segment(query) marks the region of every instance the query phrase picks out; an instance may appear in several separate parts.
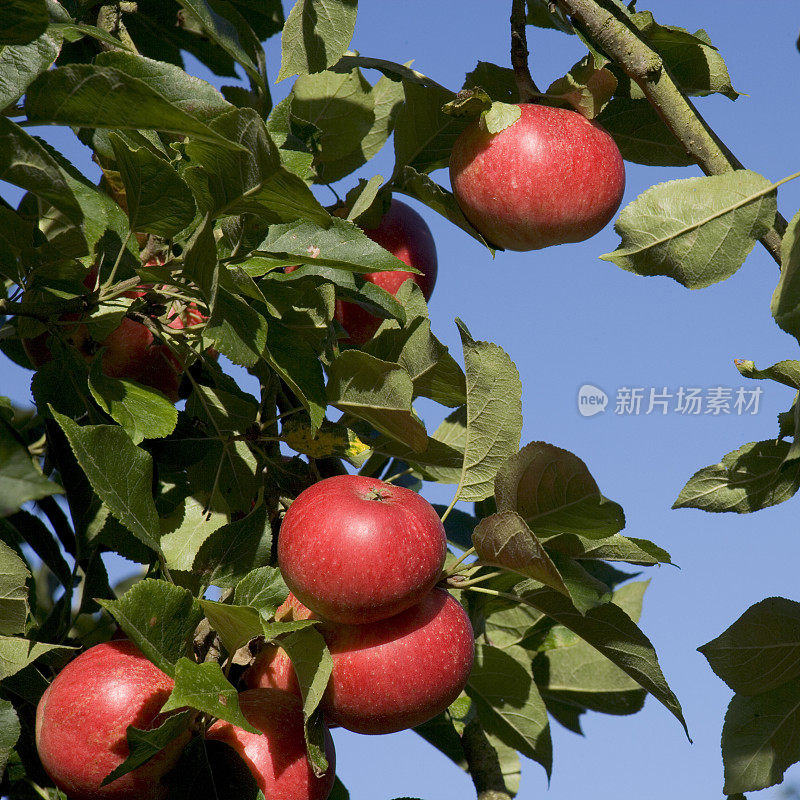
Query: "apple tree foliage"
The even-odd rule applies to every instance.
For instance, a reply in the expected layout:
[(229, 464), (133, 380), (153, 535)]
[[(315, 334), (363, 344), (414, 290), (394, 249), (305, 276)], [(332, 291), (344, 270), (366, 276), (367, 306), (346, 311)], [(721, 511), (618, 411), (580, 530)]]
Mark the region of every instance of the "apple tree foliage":
[[(279, 0), (147, 0), (98, 6), (66, 0), (0, 0), (0, 178), (25, 192), (16, 208), (0, 197), (0, 350), (15, 363), (32, 368), (21, 341), (49, 331), (53, 358), (32, 375), (33, 410), (0, 398), (0, 789), (13, 798), (59, 795), (40, 768), (33, 743), (33, 711), (49, 680), (78, 649), (108, 639), (117, 625), (176, 685), (166, 708), (187, 708), (247, 727), (237, 704), (237, 680), (259, 640), (280, 642), (299, 669), (311, 762), (324, 769), (316, 708), (330, 673), (331, 659), (313, 622), (275, 622), (274, 613), (288, 593), (273, 556), (282, 514), (303, 487), (346, 470), (400, 481), (424, 493), (427, 481), (446, 484), (474, 510), (440, 508), (453, 551), (447, 585), (468, 610), (476, 635), (476, 662), (465, 692), (447, 712), (416, 728), (417, 733), (470, 773), (480, 797), (512, 797), (519, 788), (519, 754), (552, 769), (550, 718), (579, 733), (584, 713), (632, 714), (650, 692), (684, 725), (682, 711), (638, 622), (646, 582), (627, 582), (641, 567), (671, 562), (659, 545), (626, 533), (622, 507), (604, 496), (581, 458), (547, 442), (522, 443), (522, 386), (510, 355), (457, 319), (463, 352), (454, 355), (438, 340), (421, 292), (409, 281), (395, 298), (361, 277), (369, 271), (408, 268), (360, 231), (374, 226), (392, 192), (419, 200), (482, 242), (434, 173), (447, 165), (451, 145), (473, 114), (484, 113), (490, 131), (514, 124), (519, 91), (511, 68), (479, 61), (460, 87), (446, 88), (414, 68), (348, 51), (356, 19), (356, 0), (297, 0), (286, 16)], [(783, 263), (772, 314), (787, 334), (800, 337), (800, 216), (785, 231), (776, 211), (776, 184), (743, 168), (714, 138), (703, 139), (690, 97), (738, 95), (706, 31), (688, 32), (615, 0), (528, 0), (526, 22), (581, 37), (588, 55), (537, 100), (576, 108), (609, 129), (627, 160), (659, 167), (699, 163), (708, 176), (654, 185), (620, 213), (616, 225), (621, 245), (605, 258), (639, 275), (667, 275), (693, 289), (733, 275), (759, 238)], [(727, 794), (769, 786), (799, 757), (791, 735), (800, 622), (797, 604), (776, 597), (755, 606), (718, 639), (702, 648), (715, 671), (737, 691), (722, 733)], [(745, 513), (787, 499), (800, 488), (800, 453), (793, 443), (800, 416), (797, 402), (782, 417), (776, 438), (742, 446), (689, 480), (675, 506)], [(79, 315), (98, 342), (126, 317), (145, 323), (185, 367), (179, 410), (157, 389), (103, 373), (101, 353), (84, 359), (63, 335), (65, 314)], [(34, 124), (65, 125), (91, 150), (104, 175), (98, 187), (27, 127)], [(352, 300), (384, 319), (375, 337), (362, 347), (344, 345), (333, 313), (336, 299)], [(201, 794), (214, 786), (200, 736), (193, 738), (176, 770), (173, 797)], [(129, 771), (149, 758), (199, 716), (184, 712), (153, 731), (129, 730)], [(800, 388), (800, 362), (784, 361), (763, 370), (741, 361), (741, 374)], [(143, 580), (112, 586), (102, 556), (110, 551), (142, 566)], [(170, 328), (166, 308), (175, 302), (199, 307), (205, 323), (183, 329)], [(217, 89), (183, 71), (187, 52), (220, 77), (247, 81)], [(331, 215), (312, 188), (341, 181), (347, 218)], [(421, 397), (451, 410), (432, 431), (413, 407)], [(388, 179), (370, 174), (368, 161), (384, 147), (394, 147), (395, 166)], [(262, 41), (281, 36), (282, 60), (278, 76), (267, 76)], [(252, 393), (240, 387), (211, 352), (250, 372), (260, 388)], [(273, 106), (269, 85), (275, 78), (294, 81), (288, 98)], [(88, 292), (83, 282), (92, 266), (99, 266), (98, 285)], [(479, 560), (454, 563), (472, 547)], [(129, 296), (140, 283), (152, 286), (144, 296)], [(338, 782), (333, 797), (349, 796)]]

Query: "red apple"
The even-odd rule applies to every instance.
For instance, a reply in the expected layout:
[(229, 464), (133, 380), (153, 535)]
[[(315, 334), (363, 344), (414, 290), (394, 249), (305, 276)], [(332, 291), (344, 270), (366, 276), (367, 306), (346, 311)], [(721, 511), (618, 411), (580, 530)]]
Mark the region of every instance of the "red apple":
[(325, 730), (325, 753), (330, 767), (322, 777), (315, 776), (307, 758), (304, 735), (302, 705), (295, 695), (275, 689), (255, 689), (239, 693), (239, 705), (248, 722), (263, 733), (255, 734), (221, 720), (214, 723), (208, 731), (207, 738), (227, 743), (236, 750), (246, 763), (264, 796), (278, 800), (325, 800), (331, 792), (335, 778), (335, 752), (330, 734)]
[(325, 619), (349, 623), (366, 623), (394, 615), (418, 602), (437, 583), (443, 566), (446, 550), (446, 538), (443, 525), (432, 506), (414, 491), (371, 478), (355, 475), (340, 475), (322, 480), (303, 491), (291, 505), (281, 525), (278, 542), (278, 562), (287, 586), (302, 603)]
[[(408, 265), (418, 269), (421, 274), (404, 271), (386, 271), (366, 273), (362, 277), (392, 294), (396, 295), (400, 287), (406, 280), (411, 279), (420, 286), (426, 301), (430, 299), (437, 278), (437, 253), (432, 233), (420, 214), (403, 202), (392, 199), (389, 209), (382, 219), (378, 228), (363, 230), (366, 235)], [(382, 320), (354, 303), (337, 299), (335, 318), (349, 334), (348, 343), (364, 344), (373, 337)]]
[[(446, 591), (434, 588), (420, 603), (393, 617), (362, 625), (347, 625), (325, 622), (320, 628), (330, 651), (333, 662), (332, 675), (321, 704), (327, 719), (332, 723), (361, 734), (381, 734), (394, 732), (421, 724), (446, 709), (458, 696), (466, 684), (471, 670), (474, 652), (473, 634), (469, 618), (460, 604)], [(245, 683), (251, 687), (273, 687), (299, 693), (296, 677), (286, 652), (276, 646), (267, 646), (245, 674)]]
[(496, 135), (489, 134), (475, 121), (469, 124), (454, 143), (450, 159), (450, 174), (453, 192), (465, 216), (490, 243), (511, 250), (527, 251), (562, 243), (582, 241), (594, 235), (608, 223), (620, 205), (625, 185), (624, 163), (614, 140), (602, 127), (574, 111), (531, 104), (521, 104), (521, 119)]
[(128, 757), (126, 730), (129, 725), (142, 729), (156, 727), (163, 721), (158, 713), (173, 689), (173, 680), (146, 659), (131, 641), (120, 640), (94, 646), (70, 662), (56, 677), (40, 699), (36, 715), (36, 744), (42, 764), (56, 785), (73, 800), (154, 800), (167, 796), (167, 788), (159, 780), (175, 763), (190, 734), (179, 737), (148, 762), (105, 786), (101, 786), (102, 780)]

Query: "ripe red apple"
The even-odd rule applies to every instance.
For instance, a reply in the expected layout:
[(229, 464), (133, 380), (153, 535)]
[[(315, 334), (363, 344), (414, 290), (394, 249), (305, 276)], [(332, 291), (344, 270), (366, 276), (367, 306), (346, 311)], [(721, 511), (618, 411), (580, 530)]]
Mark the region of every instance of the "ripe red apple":
[[(396, 295), (400, 287), (406, 280), (411, 279), (420, 286), (426, 301), (430, 299), (437, 277), (437, 253), (432, 233), (420, 214), (403, 202), (392, 199), (389, 209), (383, 217), (378, 228), (363, 230), (367, 236), (390, 252), (406, 264), (419, 270), (421, 274), (404, 271), (387, 271), (367, 273), (362, 277), (392, 294)], [(373, 337), (382, 320), (354, 303), (336, 300), (335, 318), (349, 334), (348, 343), (364, 344)]]
[(207, 738), (227, 743), (236, 750), (246, 763), (264, 796), (278, 800), (325, 800), (331, 792), (335, 778), (335, 752), (331, 736), (325, 729), (325, 752), (329, 767), (322, 777), (315, 776), (306, 755), (301, 701), (295, 695), (275, 689), (255, 689), (239, 693), (239, 705), (248, 722), (263, 733), (255, 734), (221, 720), (214, 723), (208, 731)]
[(42, 764), (54, 782), (72, 800), (156, 800), (167, 796), (167, 787), (160, 782), (161, 777), (175, 764), (189, 736), (179, 737), (148, 762), (101, 788), (102, 780), (128, 757), (126, 730), (129, 724), (141, 729), (156, 727), (161, 723), (160, 710), (172, 691), (174, 681), (146, 659), (131, 641), (119, 640), (94, 646), (70, 662), (56, 677), (39, 702), (36, 715), (36, 744)]
[(446, 538), (443, 525), (432, 506), (414, 491), (371, 478), (355, 475), (340, 475), (322, 480), (303, 491), (291, 505), (281, 525), (278, 542), (278, 562), (287, 586), (302, 603), (325, 619), (349, 623), (366, 623), (394, 615), (418, 602), (437, 583), (443, 566), (446, 550)]
[(625, 185), (624, 163), (614, 140), (600, 125), (573, 111), (533, 104), (520, 104), (522, 115), (517, 122), (495, 135), (488, 134), (475, 120), (469, 124), (454, 143), (450, 159), (450, 174), (453, 192), (465, 216), (490, 243), (511, 250), (527, 251), (562, 243), (582, 241), (594, 235), (608, 223), (620, 205)]
[[(333, 659), (332, 675), (321, 703), (328, 721), (357, 733), (368, 734), (391, 733), (421, 724), (446, 709), (459, 695), (468, 680), (474, 656), (473, 634), (469, 618), (461, 605), (446, 590), (434, 589), (425, 596), (420, 603), (393, 617), (362, 625), (348, 625), (326, 622), (320, 627)], [(300, 693), (296, 677), (286, 652), (276, 646), (267, 646), (245, 674), (245, 683), (251, 687), (274, 687)]]

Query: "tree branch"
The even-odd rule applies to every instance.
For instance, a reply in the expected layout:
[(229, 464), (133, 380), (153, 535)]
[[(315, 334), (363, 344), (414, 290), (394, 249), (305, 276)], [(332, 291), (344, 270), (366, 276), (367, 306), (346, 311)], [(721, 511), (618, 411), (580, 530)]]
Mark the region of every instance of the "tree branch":
[(512, 0), (511, 25), (511, 61), (521, 102), (525, 103), (530, 102), (540, 94), (530, 72), (528, 62), (529, 52), (527, 47), (526, 28), (526, 17), (525, 0)]
[(466, 725), (462, 735), (462, 745), (468, 766), (468, 770), (474, 784), (477, 794), (477, 800), (511, 800), (512, 796), (507, 790), (501, 767), (499, 763), (497, 753), (487, 740), (480, 723), (474, 719)]
[[(594, 0), (557, 0), (559, 7), (569, 16), (574, 27), (623, 69), (629, 77), (638, 84), (651, 104), (673, 134), (706, 175), (717, 175), (744, 168), (742, 164), (714, 132), (669, 73), (660, 56), (645, 43), (627, 20), (602, 7)], [(780, 266), (781, 260), (781, 240), (786, 228), (786, 220), (778, 213), (773, 228), (761, 238), (761, 243)]]

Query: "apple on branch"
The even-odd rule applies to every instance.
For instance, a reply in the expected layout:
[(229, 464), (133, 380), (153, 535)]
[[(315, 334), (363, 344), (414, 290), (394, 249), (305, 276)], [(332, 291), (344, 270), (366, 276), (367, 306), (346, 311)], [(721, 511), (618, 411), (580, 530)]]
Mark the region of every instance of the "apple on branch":
[(455, 141), (450, 158), (450, 178), (455, 197), (465, 216), (489, 243), (509, 250), (528, 251), (563, 243), (584, 241), (599, 232), (611, 219), (620, 205), (625, 185), (624, 164), (617, 145), (605, 129), (574, 111), (528, 103), (520, 105), (521, 118), (497, 134), (488, 133), (478, 120), (472, 121)]

